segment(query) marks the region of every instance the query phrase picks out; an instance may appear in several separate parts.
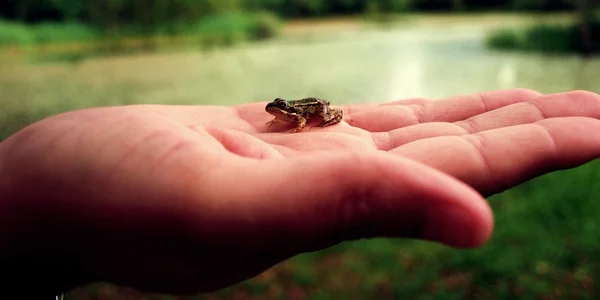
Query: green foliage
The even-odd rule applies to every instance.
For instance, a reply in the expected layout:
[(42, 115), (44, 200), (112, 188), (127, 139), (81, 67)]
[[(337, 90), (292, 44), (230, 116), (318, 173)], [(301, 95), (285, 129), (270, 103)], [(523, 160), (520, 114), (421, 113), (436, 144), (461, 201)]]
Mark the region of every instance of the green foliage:
[(68, 21), (77, 20), (83, 17), (85, 10), (85, 1), (60, 0), (50, 0), (49, 3), (52, 7), (61, 13), (63, 19)]
[(412, 7), (414, 1), (412, 0), (373, 0), (373, 2), (378, 1), (382, 10), (388, 12), (397, 12), (404, 11)]
[(536, 10), (540, 11), (547, 10), (572, 9), (575, 9), (575, 0), (511, 0), (508, 4), (510, 8), (517, 10)]
[(27, 26), (22, 24), (4, 21), (0, 19), (0, 45), (27, 45), (35, 43), (35, 35), (31, 29)]
[(99, 34), (97, 30), (90, 26), (78, 23), (71, 22), (65, 23), (43, 23), (35, 25), (25, 25), (20, 23), (10, 22), (0, 20), (0, 45), (12, 45), (21, 46), (47, 43), (52, 42), (81, 41), (88, 41), (98, 38)]
[(380, 25), (385, 26), (390, 25), (394, 21), (395, 17), (395, 12), (390, 12), (389, 5), (387, 9), (383, 8), (391, 3), (388, 2), (387, 4), (383, 3), (382, 5), (381, 1), (370, 1), (367, 5), (366, 13), (365, 16), (367, 21), (370, 21)]
[[(512, 7), (518, 9), (542, 9), (563, 6), (572, 6), (571, 0), (496, 0), (485, 5), (473, 0), (327, 0), (296, 0), (292, 1), (278, 0), (99, 0), (80, 1), (59, 0), (25, 0), (0, 2), (0, 15), (10, 20), (28, 21), (33, 28), (4, 22), (0, 24), (0, 45), (14, 45), (43, 44), (52, 42), (85, 41), (103, 38), (115, 43), (122, 39), (133, 37), (177, 36), (183, 34), (200, 34), (199, 40), (206, 44), (230, 44), (243, 39), (264, 39), (275, 36), (278, 32), (280, 21), (276, 16), (299, 17), (344, 14), (364, 14), (368, 20), (384, 25), (390, 24), (395, 18), (395, 13), (412, 10), (467, 10), (479, 7)], [(510, 45), (512, 40), (509, 35), (491, 39), (491, 45)], [(550, 37), (547, 42), (541, 36), (533, 34), (534, 39), (548, 48), (548, 44), (553, 42)], [(121, 48), (117, 45), (111, 48)]]
[(24, 0), (20, 1), (5, 1), (0, 4), (0, 17), (33, 22), (44, 21), (60, 21), (67, 20), (88, 23), (105, 28), (112, 28), (135, 24), (152, 31), (154, 27), (167, 23), (196, 21), (203, 16), (241, 10), (259, 11), (267, 10), (284, 17), (304, 17), (349, 14), (363, 14), (376, 5), (382, 12), (389, 13), (410, 10), (452, 10), (456, 11), (480, 9), (494, 9), (541, 10), (574, 9), (573, 0), (496, 0), (483, 2), (476, 0), (289, 0), (126, 0), (94, 0), (82, 1), (60, 0)]
[(100, 34), (98, 30), (88, 25), (72, 22), (68, 22), (66, 23), (42, 23), (32, 26), (32, 30), (35, 36), (36, 42), (40, 44), (55, 42), (89, 41), (98, 38)]
[(280, 22), (278, 18), (272, 14), (265, 12), (261, 12), (252, 14), (237, 12), (207, 16), (200, 21), (186, 29), (186, 33), (198, 35), (203, 45), (207, 46), (228, 45), (244, 40), (248, 40), (265, 39), (270, 38), (278, 34), (280, 27)]
[[(0, 46), (13, 45), (17, 46), (38, 45), (65, 42), (77, 42), (96, 41), (96, 45), (87, 50), (89, 56), (95, 53), (116, 52), (123, 52), (130, 48), (127, 43), (131, 38), (148, 37), (138, 45), (139, 50), (156, 48), (153, 37), (168, 36), (174, 37), (183, 36), (196, 37), (196, 42), (209, 47), (221, 45), (230, 45), (245, 40), (258, 40), (272, 38), (278, 34), (281, 26), (281, 21), (272, 13), (261, 11), (250, 13), (238, 11), (208, 15), (196, 20), (177, 20), (147, 27), (136, 24), (127, 24), (111, 30), (102, 29), (74, 21), (61, 23), (46, 22), (30, 25), (12, 22), (0, 21)], [(82, 57), (83, 53), (59, 53), (52, 57)]]
[(200, 36), (204, 45), (211, 45), (232, 44), (246, 38), (251, 27), (251, 20), (245, 14), (237, 13), (229, 13), (225, 14), (215, 15), (206, 17), (199, 22), (194, 29)]
[(551, 52), (566, 53), (571, 51), (575, 52), (577, 49), (577, 42), (579, 38), (579, 31), (577, 27), (572, 25), (559, 25), (539, 24), (529, 28), (529, 29), (525, 31), (524, 38), (524, 43), (522, 43), (522, 49), (531, 51), (534, 50), (545, 52)]
[[(508, 28), (499, 29), (489, 33), (485, 42), (488, 47), (495, 49), (530, 51), (535, 51), (549, 53), (575, 53), (583, 51), (580, 29), (577, 24), (542, 24), (534, 24), (524, 29)], [(595, 21), (590, 27), (592, 38), (596, 50), (600, 50), (600, 21)]]
[(260, 40), (274, 37), (278, 35), (281, 24), (281, 20), (275, 15), (266, 11), (262, 11), (255, 14), (250, 26), (249, 35), (251, 38)]
[(485, 42), (486, 46), (496, 49), (516, 49), (522, 43), (523, 39), (519, 30), (511, 28), (503, 28), (492, 32), (486, 37)]

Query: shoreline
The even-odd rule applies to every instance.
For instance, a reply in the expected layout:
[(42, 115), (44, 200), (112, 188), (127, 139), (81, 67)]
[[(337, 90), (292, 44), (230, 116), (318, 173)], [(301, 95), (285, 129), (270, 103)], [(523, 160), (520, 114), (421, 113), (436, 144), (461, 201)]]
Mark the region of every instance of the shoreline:
[[(573, 13), (515, 13), (493, 12), (487, 13), (480, 12), (476, 13), (422, 13), (398, 14), (391, 23), (381, 24), (368, 20), (362, 15), (301, 19), (284, 20), (280, 30), (280, 35), (272, 40), (310, 36), (325, 36), (342, 32), (355, 32), (367, 29), (380, 28), (409, 30), (414, 29), (428, 29), (443, 26), (450, 29), (463, 26), (476, 26), (483, 30), (491, 30), (495, 28), (515, 26), (542, 21), (567, 22), (572, 19)], [(26, 57), (79, 56), (83, 57), (121, 55), (126, 55), (132, 53), (159, 53), (163, 50), (176, 49), (196, 48), (200, 49), (204, 47), (198, 40), (198, 35), (182, 35), (172, 37), (164, 36), (123, 38), (116, 41), (99, 40), (95, 41), (58, 42), (41, 45), (17, 46), (0, 46), (0, 52), (9, 61)], [(262, 42), (251, 40), (245, 42), (253, 44)], [(226, 48), (230, 46), (221, 46), (218, 48)]]

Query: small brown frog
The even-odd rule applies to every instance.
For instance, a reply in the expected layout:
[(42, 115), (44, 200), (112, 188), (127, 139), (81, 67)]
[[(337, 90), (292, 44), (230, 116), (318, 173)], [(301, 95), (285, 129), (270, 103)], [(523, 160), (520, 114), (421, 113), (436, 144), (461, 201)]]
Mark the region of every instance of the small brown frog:
[(340, 109), (331, 108), (329, 101), (323, 99), (311, 97), (298, 100), (286, 100), (278, 98), (267, 104), (265, 110), (276, 118), (265, 124), (269, 126), (278, 121), (297, 124), (296, 128), (290, 131), (290, 133), (300, 132), (306, 125), (308, 119), (318, 116), (321, 120), (321, 124), (311, 127), (324, 127), (340, 123), (343, 117), (343, 111)]

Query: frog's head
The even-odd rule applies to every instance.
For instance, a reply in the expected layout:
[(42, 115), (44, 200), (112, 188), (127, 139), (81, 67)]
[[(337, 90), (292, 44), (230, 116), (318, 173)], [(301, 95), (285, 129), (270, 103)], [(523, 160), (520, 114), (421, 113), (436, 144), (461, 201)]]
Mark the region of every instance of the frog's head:
[(266, 106), (265, 110), (270, 114), (275, 116), (279, 116), (291, 113), (293, 112), (293, 109), (287, 101), (281, 98), (277, 98), (271, 102), (269, 102)]

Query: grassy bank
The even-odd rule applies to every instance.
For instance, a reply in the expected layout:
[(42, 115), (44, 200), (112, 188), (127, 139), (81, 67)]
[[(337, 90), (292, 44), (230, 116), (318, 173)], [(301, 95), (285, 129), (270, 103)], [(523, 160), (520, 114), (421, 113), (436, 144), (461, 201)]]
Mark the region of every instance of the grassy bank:
[(167, 47), (198, 46), (204, 48), (210, 48), (233, 44), (245, 41), (268, 39), (278, 35), (281, 25), (281, 20), (271, 13), (265, 12), (251, 13), (231, 12), (206, 16), (195, 22), (161, 24), (148, 29), (133, 26), (107, 30), (103, 30), (81, 23), (43, 23), (31, 25), (0, 20), (0, 51), (11, 54), (39, 54), (58, 57), (71, 55), (78, 56), (83, 56), (134, 51), (147, 51)]
[[(541, 23), (522, 28), (503, 28), (490, 32), (485, 42), (488, 47), (493, 49), (526, 51), (530, 52), (553, 53), (558, 53), (562, 54), (569, 53), (581, 53), (584, 48), (581, 37), (579, 26), (572, 22), (567, 24)], [(591, 37), (591, 41), (596, 52), (600, 52), (600, 21), (596, 20), (590, 25)]]

